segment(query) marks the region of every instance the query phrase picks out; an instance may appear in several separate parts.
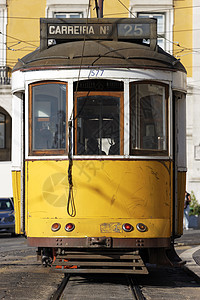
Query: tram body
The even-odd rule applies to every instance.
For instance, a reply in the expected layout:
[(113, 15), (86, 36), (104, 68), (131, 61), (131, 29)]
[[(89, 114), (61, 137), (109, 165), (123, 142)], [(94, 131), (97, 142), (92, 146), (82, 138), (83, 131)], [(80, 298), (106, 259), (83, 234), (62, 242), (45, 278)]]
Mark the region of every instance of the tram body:
[[(94, 272), (146, 273), (145, 262), (163, 264), (170, 262), (164, 252), (173, 248), (173, 240), (182, 234), (183, 203), (184, 199), (186, 170), (185, 123), (186, 73), (181, 63), (154, 44), (147, 45), (138, 40), (106, 38), (90, 38), (89, 33), (86, 39), (61, 41), (63, 37), (50, 47), (43, 45), (50, 38), (57, 39), (56, 32), (60, 34), (62, 24), (73, 26), (70, 20), (41, 19), (43, 32), (49, 28), (50, 32), (41, 38), (41, 48), (21, 59), (14, 68), (12, 80), (13, 102), (13, 182), (16, 218), (16, 232), (26, 234), (29, 246), (38, 247), (38, 253), (44, 265), (53, 265), (58, 271), (69, 272)], [(74, 20), (75, 25), (99, 26), (99, 23), (115, 25), (126, 23), (130, 26), (142, 23), (136, 19), (121, 19), (85, 20)], [(155, 20), (148, 20), (144, 23), (155, 27)]]

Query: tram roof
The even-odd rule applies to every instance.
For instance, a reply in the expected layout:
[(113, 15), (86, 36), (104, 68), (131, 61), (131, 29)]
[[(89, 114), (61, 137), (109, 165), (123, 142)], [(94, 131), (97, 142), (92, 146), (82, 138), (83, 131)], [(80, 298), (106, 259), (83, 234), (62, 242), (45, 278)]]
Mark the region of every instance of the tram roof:
[(87, 40), (85, 41), (76, 41), (59, 44), (43, 50), (38, 49), (22, 58), (23, 59), (19, 59), (13, 70), (39, 69), (66, 68), (76, 68), (80, 66), (85, 67), (124, 68), (141, 68), (152, 69), (152, 68), (168, 70), (178, 70), (186, 72), (184, 66), (174, 57), (167, 53), (159, 47), (157, 45), (157, 51), (153, 50), (147, 45), (143, 43), (136, 43), (120, 41), (96, 40)]

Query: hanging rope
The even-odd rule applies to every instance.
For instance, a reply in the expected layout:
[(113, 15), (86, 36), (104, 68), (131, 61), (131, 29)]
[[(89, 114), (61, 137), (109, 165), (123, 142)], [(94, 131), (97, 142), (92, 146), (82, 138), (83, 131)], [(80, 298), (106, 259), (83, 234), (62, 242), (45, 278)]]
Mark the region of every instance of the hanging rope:
[(71, 119), (68, 123), (69, 132), (68, 137), (69, 135), (69, 142), (68, 157), (69, 161), (68, 170), (68, 174), (69, 192), (67, 206), (67, 212), (71, 217), (75, 217), (76, 213), (75, 203), (74, 199), (73, 190), (72, 171), (73, 162), (72, 157), (72, 122)]

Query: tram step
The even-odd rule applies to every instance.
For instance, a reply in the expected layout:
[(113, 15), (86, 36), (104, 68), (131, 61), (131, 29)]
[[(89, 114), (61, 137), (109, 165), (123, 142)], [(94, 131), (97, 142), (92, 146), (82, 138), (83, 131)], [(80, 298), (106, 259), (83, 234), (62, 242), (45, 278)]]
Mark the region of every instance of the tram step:
[(148, 274), (148, 270), (144, 264), (142, 259), (138, 252), (124, 252), (120, 251), (120, 252), (113, 251), (103, 252), (98, 251), (93, 252), (87, 251), (74, 252), (64, 251), (63, 255), (58, 255), (52, 265), (52, 267), (55, 271), (69, 273), (111, 273), (144, 274)]

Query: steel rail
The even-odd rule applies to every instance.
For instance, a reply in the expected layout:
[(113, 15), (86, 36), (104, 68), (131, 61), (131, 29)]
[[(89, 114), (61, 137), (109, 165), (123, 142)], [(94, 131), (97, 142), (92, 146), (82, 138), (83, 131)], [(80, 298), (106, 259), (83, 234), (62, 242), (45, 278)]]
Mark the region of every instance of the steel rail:
[(127, 276), (127, 280), (131, 289), (135, 300), (144, 300), (146, 299), (142, 293), (142, 292), (135, 279), (134, 281), (132, 276), (128, 276), (127, 274), (126, 278)]
[(69, 280), (70, 276), (70, 275), (65, 273), (65, 276), (62, 281), (60, 285), (59, 285), (57, 289), (51, 297), (50, 300), (59, 300)]

